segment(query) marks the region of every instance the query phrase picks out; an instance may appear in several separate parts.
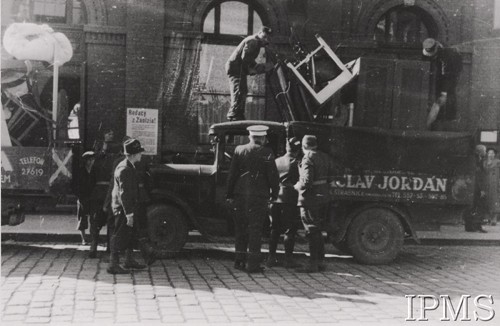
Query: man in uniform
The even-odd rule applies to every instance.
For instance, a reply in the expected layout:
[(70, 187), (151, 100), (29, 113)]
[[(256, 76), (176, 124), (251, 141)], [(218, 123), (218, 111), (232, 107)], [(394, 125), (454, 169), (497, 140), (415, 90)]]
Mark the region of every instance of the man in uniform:
[(300, 222), (300, 212), (297, 204), (298, 194), (294, 187), (299, 178), (298, 164), (299, 162), (298, 155), (300, 151), (300, 142), (297, 138), (293, 137), (286, 142), (286, 154), (276, 159), (276, 163), (280, 182), (280, 188), (277, 200), (272, 203), (270, 217), (271, 227), (269, 241), (269, 255), (267, 261), (267, 266), (271, 267), (277, 264), (276, 251), (280, 236), (284, 232), (285, 259), (283, 264), (285, 268), (294, 268), (299, 266), (293, 259), (293, 253), (296, 233)]
[(429, 38), (423, 41), (423, 55), (431, 60), (433, 70), (435, 74), (435, 100), (428, 115), (427, 122), (428, 129), (435, 129), (434, 122), (441, 119), (451, 120), (455, 118), (456, 112), (456, 89), (459, 77), (462, 70), (462, 59), (458, 51), (454, 48), (445, 47), (438, 41), (432, 38)]
[(324, 256), (324, 240), (322, 234), (322, 230), (325, 226), (328, 220), (330, 197), (330, 187), (329, 183), (332, 181), (333, 169), (332, 161), (328, 155), (318, 150), (317, 138), (313, 135), (304, 135), (302, 142), (302, 148), (304, 155), (299, 166), (299, 180), (294, 187), (299, 192), (298, 201), (300, 208), (301, 219), (308, 237), (310, 254), (309, 265), (305, 268), (297, 271), (302, 272), (313, 273), (325, 268), (322, 263)]
[(135, 237), (135, 232), (134, 228), (139, 202), (139, 183), (135, 165), (141, 160), (142, 153), (144, 150), (138, 140), (132, 138), (127, 140), (123, 144), (125, 159), (118, 164), (114, 172), (114, 184), (112, 192), (111, 207), (113, 213), (115, 229), (111, 241), (111, 249), (110, 260), (107, 272), (111, 274), (124, 274), (129, 272), (119, 265), (119, 254), (121, 250), (126, 249), (126, 258), (124, 267), (128, 269), (142, 269), (146, 267), (140, 264), (133, 259), (133, 248)]
[(269, 44), (269, 40), (272, 30), (267, 27), (263, 27), (258, 33), (247, 37), (237, 46), (226, 63), (225, 67), (230, 83), (231, 105), (227, 115), (228, 121), (245, 120), (245, 103), (248, 90), (247, 83), (247, 75), (252, 75), (264, 73), (271, 68), (271, 65), (259, 64), (255, 61), (259, 54), (261, 48), (265, 47)]
[(230, 205), (234, 205), (235, 245), (236, 254), (234, 268), (243, 270), (247, 262), (246, 270), (250, 273), (262, 272), (264, 268), (260, 266), (261, 241), (263, 222), (267, 215), (268, 204), (270, 197), (275, 201), (279, 190), (279, 178), (273, 153), (271, 149), (264, 146), (266, 141), (268, 126), (248, 126), (250, 143), (236, 147), (229, 171), (227, 191), (227, 200)]

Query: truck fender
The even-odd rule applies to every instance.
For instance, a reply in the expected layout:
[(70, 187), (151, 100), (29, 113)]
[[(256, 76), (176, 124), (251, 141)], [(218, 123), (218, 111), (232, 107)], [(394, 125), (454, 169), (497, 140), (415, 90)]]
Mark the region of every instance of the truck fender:
[(190, 206), (187, 203), (172, 192), (162, 189), (155, 189), (150, 192), (150, 196), (152, 197), (152, 203), (157, 203), (157, 201), (161, 199), (162, 202), (168, 202), (173, 204), (182, 210), (188, 219), (191, 225), (192, 225), (198, 230), (203, 233), (203, 230), (201, 230), (199, 224), (196, 222), (194, 213)]
[(370, 204), (364, 205), (350, 212), (347, 216), (344, 223), (341, 228), (337, 233), (335, 237), (337, 242), (341, 242), (345, 237), (348, 229), (351, 223), (356, 216), (361, 212), (367, 209), (372, 208), (383, 208), (388, 209), (394, 212), (399, 218), (402, 224), (404, 229), (412, 238), (416, 243), (420, 244), (420, 240), (417, 235), (414, 229), (410, 220), (409, 213), (405, 210), (397, 206), (389, 204), (379, 203)]

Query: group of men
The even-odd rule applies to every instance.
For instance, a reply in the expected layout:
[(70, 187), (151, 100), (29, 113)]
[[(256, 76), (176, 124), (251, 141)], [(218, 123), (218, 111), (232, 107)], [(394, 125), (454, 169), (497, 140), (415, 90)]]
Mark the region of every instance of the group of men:
[[(266, 147), (267, 126), (256, 125), (248, 127), (250, 143), (237, 146), (234, 153), (229, 172), (227, 188), (227, 202), (232, 208), (235, 227), (235, 268), (252, 273), (261, 272), (265, 269), (261, 265), (261, 239), (264, 220), (268, 215), (269, 202), (271, 205), (271, 230), (267, 266), (271, 267), (277, 264), (276, 251), (281, 232), (285, 234), (285, 258), (283, 266), (287, 268), (297, 268), (298, 272), (314, 273), (323, 269), (324, 243), (322, 232), (328, 219), (330, 196), (330, 184), (333, 173), (333, 165), (328, 155), (318, 150), (317, 137), (312, 135), (305, 135), (302, 140), (302, 149), (303, 155), (300, 160), (300, 141), (293, 137), (287, 141), (287, 154), (275, 160), (272, 149)], [(309, 243), (310, 258), (308, 266), (302, 267), (293, 260), (293, 252), (296, 232), (300, 220), (303, 224)]]
[[(135, 269), (143, 269), (147, 266), (136, 262), (133, 257), (133, 248), (138, 246), (147, 265), (151, 265), (156, 259), (154, 251), (143, 234), (145, 224), (145, 205), (149, 199), (144, 187), (144, 177), (139, 168), (138, 169), (144, 149), (138, 140), (126, 137), (122, 145), (121, 156), (109, 149), (110, 142), (106, 135), (104, 145), (94, 151), (87, 151), (82, 156), (83, 164), (79, 176), (76, 191), (78, 198), (78, 210), (79, 222), (78, 229), (83, 230), (90, 224), (91, 243), (90, 247), (89, 258), (96, 258), (99, 233), (102, 227), (107, 224), (108, 234), (108, 245), (107, 250), (110, 254), (107, 272), (111, 274), (124, 274)], [(122, 268), (119, 257), (121, 251), (125, 251), (125, 261)], [(96, 169), (94, 164), (97, 158), (99, 163)], [(85, 242), (84, 233), (82, 233), (82, 241)]]

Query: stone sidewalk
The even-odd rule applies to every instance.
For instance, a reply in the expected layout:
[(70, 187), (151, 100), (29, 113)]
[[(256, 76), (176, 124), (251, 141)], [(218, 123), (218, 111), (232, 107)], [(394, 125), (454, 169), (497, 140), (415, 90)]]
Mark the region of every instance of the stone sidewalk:
[[(99, 259), (87, 259), (88, 247), (58, 243), (23, 243), (8, 241), (2, 243), (2, 269), (1, 282), (2, 304), (2, 325), (39, 323), (46, 324), (98, 325), (121, 324), (234, 324), (305, 324), (402, 325), (408, 313), (406, 294), (446, 294), (457, 300), (464, 294), (472, 295), (491, 294), (498, 301), (500, 294), (498, 275), (500, 268), (500, 251), (498, 247), (470, 246), (407, 246), (394, 263), (382, 266), (358, 265), (351, 257), (342, 255), (331, 245), (327, 246), (327, 271), (315, 274), (299, 274), (281, 267), (270, 268), (263, 274), (249, 274), (232, 269), (233, 247), (231, 243), (189, 243), (181, 256), (176, 259), (158, 261), (149, 270), (133, 272), (129, 275), (112, 276), (106, 273), (106, 257), (102, 252)], [(441, 316), (440, 308), (428, 313), (426, 325), (436, 324)], [(297, 258), (301, 263), (306, 263), (305, 244), (297, 248)], [(482, 310), (478, 312), (483, 317), (489, 315)], [(500, 307), (497, 303), (494, 308), (499, 313)], [(471, 301), (470, 316), (474, 307)], [(498, 317), (489, 323), (496, 324)]]

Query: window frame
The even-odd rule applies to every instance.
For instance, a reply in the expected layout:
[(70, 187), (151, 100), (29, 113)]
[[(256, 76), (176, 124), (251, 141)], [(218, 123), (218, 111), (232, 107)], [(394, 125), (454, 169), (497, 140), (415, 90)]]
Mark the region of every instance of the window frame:
[(78, 24), (74, 24), (73, 20), (74, 0), (65, 0), (65, 11), (64, 22), (60, 21), (51, 21), (49, 17), (57, 17), (59, 16), (54, 16), (40, 15), (36, 14), (34, 9), (36, 0), (29, 0), (29, 21), (35, 23), (39, 24), (62, 25), (78, 26), (85, 25), (87, 19), (86, 15), (85, 6), (84, 0), (80, 0), (80, 10), (81, 22)]
[[(218, 0), (211, 5), (206, 11), (202, 18), (201, 28), (206, 40), (210, 40), (214, 44), (225, 44), (240, 43), (242, 34), (223, 34), (220, 32), (221, 14), (221, 4), (227, 2), (238, 2), (247, 5), (248, 10), (247, 13), (247, 33), (243, 36), (248, 36), (258, 32), (253, 30), (254, 16), (256, 13), (261, 21), (263, 26), (266, 26), (266, 22), (264, 19), (263, 15), (260, 14), (261, 8), (251, 1), (241, 0)], [(214, 32), (204, 32), (205, 21), (207, 17), (212, 10), (214, 10)], [(224, 42), (231, 42), (229, 43), (222, 43)]]
[[(408, 11), (414, 14), (422, 25), (427, 29), (428, 37), (437, 38), (439, 33), (439, 29), (431, 15), (426, 11), (419, 7), (414, 6), (410, 7), (402, 5), (398, 5), (390, 8), (382, 14), (376, 22), (373, 28), (373, 35), (374, 41), (380, 48), (395, 49), (421, 49), (421, 42), (410, 43), (400, 42), (391, 42), (386, 40), (386, 31), (388, 27), (389, 16), (392, 12), (396, 12), (396, 15), (400, 11)], [(385, 19), (384, 40), (376, 40), (376, 32), (379, 22)]]

